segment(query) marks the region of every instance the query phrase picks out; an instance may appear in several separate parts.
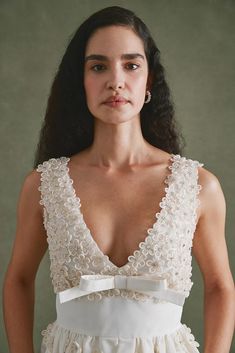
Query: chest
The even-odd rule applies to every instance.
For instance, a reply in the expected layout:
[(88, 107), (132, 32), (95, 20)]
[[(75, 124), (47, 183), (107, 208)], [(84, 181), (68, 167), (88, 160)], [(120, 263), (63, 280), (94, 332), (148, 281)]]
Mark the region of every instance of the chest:
[(174, 155), (172, 166), (168, 170), (166, 162), (160, 167), (143, 170), (139, 173), (128, 173), (116, 175), (105, 174), (81, 168), (67, 167), (69, 158), (54, 159), (37, 170), (43, 171), (40, 190), (42, 195), (41, 202), (43, 206), (44, 225), (47, 232), (47, 238), (51, 263), (51, 276), (56, 293), (76, 285), (80, 282), (81, 275), (97, 274), (108, 275), (133, 275), (151, 274), (167, 278), (171, 289), (188, 291), (191, 287), (191, 253), (192, 241), (198, 217), (198, 195), (197, 176), (194, 164), (178, 157)]
[(85, 170), (70, 174), (73, 181), (73, 186), (75, 191), (81, 202), (81, 212), (85, 222), (91, 233), (92, 237), (102, 252), (109, 256), (110, 260), (118, 266), (125, 264), (128, 256), (132, 254), (137, 249), (140, 242), (144, 241), (147, 235), (147, 230), (152, 227), (156, 219), (156, 213), (160, 211), (160, 203), (166, 192), (165, 191), (166, 184), (164, 183), (166, 175), (166, 168), (156, 170), (156, 168), (138, 174), (132, 173), (113, 176), (112, 177), (98, 173), (87, 173)]

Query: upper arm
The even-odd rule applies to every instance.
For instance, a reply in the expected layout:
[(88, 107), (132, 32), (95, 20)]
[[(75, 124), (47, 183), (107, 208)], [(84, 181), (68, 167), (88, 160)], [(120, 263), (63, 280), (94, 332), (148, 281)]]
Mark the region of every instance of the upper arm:
[(17, 207), (17, 220), (16, 233), (11, 257), (7, 273), (7, 279), (16, 279), (24, 282), (25, 283), (30, 283), (34, 281), (39, 264), (47, 249), (47, 243), (46, 232), (43, 223), (43, 210), (42, 205), (39, 204), (40, 198), (40, 193), (38, 189), (40, 182), (40, 173), (33, 169), (25, 178), (20, 194)]
[(192, 250), (203, 276), (205, 288), (206, 291), (214, 288), (233, 288), (233, 281), (230, 269), (227, 249), (225, 237), (225, 227), (226, 205), (224, 195), (219, 182), (215, 175), (211, 173), (204, 168), (199, 168), (199, 184), (203, 187), (199, 195), (200, 203), (200, 213), (193, 241), (193, 246)]

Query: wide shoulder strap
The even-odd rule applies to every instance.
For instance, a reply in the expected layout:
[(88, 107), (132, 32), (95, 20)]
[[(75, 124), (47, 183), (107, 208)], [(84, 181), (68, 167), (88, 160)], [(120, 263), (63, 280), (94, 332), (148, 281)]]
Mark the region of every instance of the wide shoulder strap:
[(199, 183), (198, 176), (199, 176), (198, 172), (198, 168), (204, 166), (204, 164), (200, 162), (199, 161), (184, 157), (181, 157), (181, 159), (182, 167), (181, 165), (182, 171), (182, 177), (187, 183), (189, 188), (193, 193), (193, 190), (196, 194), (197, 195), (202, 188), (202, 187)]
[(200, 202), (198, 195), (202, 187), (199, 183), (198, 176), (199, 178), (198, 168), (204, 166), (204, 164), (198, 161), (178, 155), (175, 155), (174, 164), (174, 172), (173, 174), (176, 180), (175, 186), (176, 190), (175, 190), (178, 195), (180, 195), (181, 203), (183, 206), (185, 213), (190, 213), (190, 209), (193, 214), (196, 221), (196, 210), (199, 206)]
[[(180, 183), (180, 180), (182, 184), (190, 184), (188, 185), (198, 184), (198, 168), (204, 166), (204, 164), (199, 162), (200, 161), (190, 159), (183, 156), (178, 155), (174, 155), (173, 157), (173, 161), (172, 166), (168, 167), (173, 170), (172, 171), (172, 178), (177, 178)], [(198, 187), (201, 188), (201, 186)]]
[(169, 211), (166, 213), (165, 218), (168, 217), (168, 221), (171, 223), (172, 211), (176, 220), (178, 216), (178, 222), (187, 222), (195, 225), (196, 219), (196, 210), (200, 203), (198, 195), (202, 187), (198, 181), (198, 168), (203, 166), (203, 163), (175, 154), (172, 158), (172, 165), (168, 167), (173, 171), (167, 178), (166, 182), (168, 185), (167, 189), (167, 193), (164, 207)]
[(41, 173), (40, 179), (41, 181), (40, 185), (38, 189), (41, 195), (40, 204), (48, 208), (50, 207), (50, 204), (56, 203), (56, 199), (60, 196), (62, 183), (67, 181), (66, 175), (66, 171), (67, 163), (69, 159), (68, 157), (60, 157), (58, 158), (52, 158), (38, 165), (36, 169), (37, 172)]

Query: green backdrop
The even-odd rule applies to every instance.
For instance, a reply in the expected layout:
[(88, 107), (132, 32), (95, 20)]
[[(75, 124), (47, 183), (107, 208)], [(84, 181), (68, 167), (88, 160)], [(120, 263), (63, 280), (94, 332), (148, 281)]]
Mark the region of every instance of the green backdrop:
[[(83, 20), (97, 10), (107, 6), (118, 5), (131, 9), (144, 20), (151, 30), (162, 55), (162, 61), (167, 73), (167, 79), (172, 91), (178, 119), (182, 127), (187, 144), (184, 155), (204, 163), (205, 167), (217, 176), (221, 183), (227, 203), (227, 216), (226, 237), (229, 253), (231, 268), (234, 274), (235, 263), (232, 251), (234, 247), (234, 236), (235, 184), (234, 155), (235, 69), (235, 2), (231, 0), (185, 0), (173, 1), (169, 0), (121, 1), (62, 0), (58, 1), (37, 0), (0, 0), (1, 63), (1, 89), (0, 113), (1, 125), (0, 146), (1, 162), (0, 179), (1, 191), (0, 276), (1, 286), (11, 251), (16, 227), (16, 206), (22, 184), (27, 173), (32, 169), (33, 157), (46, 105), (51, 83), (70, 36)], [(40, 265), (36, 283), (35, 326), (34, 330), (36, 353), (39, 352), (41, 338), (40, 331), (55, 319), (54, 297), (49, 275), (48, 252)], [(203, 344), (203, 287), (202, 278), (196, 262), (193, 258), (193, 287), (191, 293), (185, 304), (182, 321), (190, 327), (200, 345), (201, 353)], [(0, 353), (8, 352), (7, 344), (1, 310), (0, 321)]]

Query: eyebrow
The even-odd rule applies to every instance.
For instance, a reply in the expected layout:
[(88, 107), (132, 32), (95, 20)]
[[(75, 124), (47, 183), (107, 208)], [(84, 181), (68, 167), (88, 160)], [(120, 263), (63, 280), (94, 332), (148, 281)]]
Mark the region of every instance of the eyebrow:
[[(138, 58), (145, 60), (144, 56), (142, 54), (138, 53), (130, 53), (126, 54), (122, 54), (121, 57), (122, 60), (130, 60)], [(103, 55), (97, 54), (92, 54), (90, 55), (85, 57), (85, 62), (91, 60), (108, 61), (108, 57)]]

